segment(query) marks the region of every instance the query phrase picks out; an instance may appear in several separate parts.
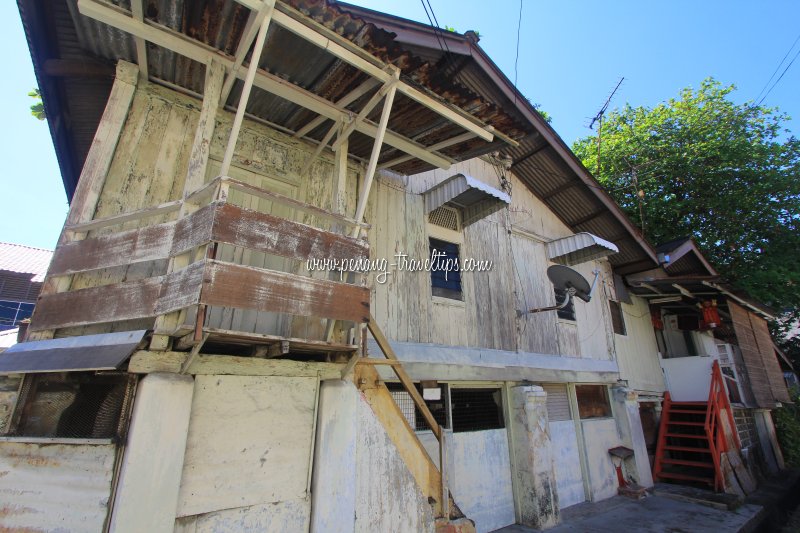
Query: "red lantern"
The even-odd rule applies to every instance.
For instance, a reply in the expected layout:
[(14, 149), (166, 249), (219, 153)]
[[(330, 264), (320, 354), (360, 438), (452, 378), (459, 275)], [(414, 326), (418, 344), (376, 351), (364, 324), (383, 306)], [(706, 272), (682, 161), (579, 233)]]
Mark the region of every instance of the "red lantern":
[(703, 321), (706, 328), (717, 328), (721, 323), (720, 316), (717, 308), (717, 304), (716, 300), (707, 300), (702, 302)]
[(659, 310), (651, 310), (651, 319), (652, 325), (655, 330), (663, 330), (664, 326), (662, 318)]

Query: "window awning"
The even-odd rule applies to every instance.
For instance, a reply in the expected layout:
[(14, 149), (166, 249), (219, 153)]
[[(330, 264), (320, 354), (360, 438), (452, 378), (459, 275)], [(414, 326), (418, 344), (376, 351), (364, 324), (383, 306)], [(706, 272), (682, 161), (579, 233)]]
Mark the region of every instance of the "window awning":
[(429, 213), (447, 203), (459, 208), (462, 212), (462, 225), (466, 226), (491, 214), (509, 205), (511, 200), (509, 195), (465, 174), (457, 174), (432, 187), (424, 193), (426, 212)]
[(577, 234), (550, 242), (546, 246), (549, 259), (554, 262), (569, 266), (608, 256), (619, 251), (616, 245), (593, 234), (586, 232), (582, 232)]
[(19, 343), (0, 353), (0, 374), (60, 372), (73, 371), (108, 370), (117, 369), (136, 349), (146, 334), (146, 330), (133, 331), (63, 338)]

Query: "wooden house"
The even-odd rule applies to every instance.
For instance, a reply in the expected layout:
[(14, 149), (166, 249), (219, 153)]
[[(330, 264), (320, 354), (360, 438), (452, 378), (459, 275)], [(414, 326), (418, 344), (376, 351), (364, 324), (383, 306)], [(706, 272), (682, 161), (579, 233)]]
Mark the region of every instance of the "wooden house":
[[(634, 452), (623, 466), (626, 480), (653, 485), (636, 389), (627, 386), (619, 359), (619, 321), (641, 338), (626, 348), (631, 356), (653, 357), (651, 317), (644, 298), (623, 320), (623, 277), (659, 268), (658, 255), (545, 121), (480, 48), (476, 33), (447, 33), (381, 13), (326, 0), (227, 0), (185, 1), (20, 0), (19, 4), (71, 207), (31, 323), (28, 340), (0, 357), (0, 371), (15, 378), (20, 388), (6, 399), (10, 419), (0, 443), (0, 492), (11, 511), (0, 517), (2, 527), (108, 531), (432, 531), (450, 519), (486, 532), (516, 522), (544, 528), (558, 523), (561, 508), (616, 495), (619, 481), (608, 449), (625, 446)], [(548, 266), (569, 265), (595, 284), (590, 302), (571, 301), (559, 311), (529, 312), (566, 301), (547, 278)], [(431, 272), (424, 263), (433, 256), (445, 263), (456, 260), (471, 271)], [(656, 365), (642, 390), (659, 393), (661, 371)]]

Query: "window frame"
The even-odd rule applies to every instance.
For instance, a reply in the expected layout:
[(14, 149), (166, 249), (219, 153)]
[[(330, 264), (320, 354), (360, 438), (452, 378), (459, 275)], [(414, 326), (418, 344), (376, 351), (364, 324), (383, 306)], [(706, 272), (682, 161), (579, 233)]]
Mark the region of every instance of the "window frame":
[[(624, 310), (622, 306), (622, 302), (617, 300), (608, 299), (609, 310), (611, 319), (612, 327), (614, 334), (623, 336), (627, 336), (627, 328), (624, 316)], [(616, 315), (618, 322), (614, 320)]]
[[(582, 421), (602, 420), (613, 419), (614, 415), (612, 403), (608, 385), (592, 383), (584, 383), (582, 384), (575, 384), (575, 395), (577, 410), (577, 416), (578, 420)], [(580, 389), (585, 390), (589, 388), (595, 388), (603, 391), (605, 403), (603, 414), (597, 415), (584, 416), (584, 408), (582, 408), (579, 392)]]

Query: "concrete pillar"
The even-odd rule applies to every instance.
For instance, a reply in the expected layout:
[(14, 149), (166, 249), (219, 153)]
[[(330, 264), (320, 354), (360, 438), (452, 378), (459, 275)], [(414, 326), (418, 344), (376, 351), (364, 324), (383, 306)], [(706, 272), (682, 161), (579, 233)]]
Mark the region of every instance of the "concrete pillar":
[(194, 381), (191, 376), (161, 373), (152, 373), (143, 378), (137, 389), (132, 418), (118, 482), (110, 528), (111, 532), (172, 532), (174, 529), (194, 387)]
[(764, 460), (769, 473), (774, 473), (785, 468), (784, 459), (780, 447), (778, 443), (775, 429), (770, 410), (760, 409), (755, 409), (753, 413), (758, 438)]
[(516, 479), (518, 509), (517, 513), (521, 524), (526, 526), (543, 529), (558, 525), (560, 517), (553, 453), (549, 430), (546, 403), (546, 394), (540, 386), (524, 385), (510, 388), (510, 408), (512, 419), (511, 434), (515, 460), (513, 475)]
[[(359, 398), (357, 389), (351, 383), (344, 381), (326, 381), (321, 383), (312, 485), (312, 501), (311, 532), (347, 533), (355, 529), (357, 474), (356, 454), (357, 416)], [(375, 480), (377, 484), (385, 480)]]
[(636, 481), (640, 485), (644, 487), (653, 487), (653, 480), (645, 438), (643, 432), (640, 415), (637, 392), (622, 385), (617, 385), (612, 388), (614, 400), (616, 404), (614, 410), (618, 428), (626, 446), (634, 450), (634, 457), (625, 461), (625, 466), (627, 471)]

